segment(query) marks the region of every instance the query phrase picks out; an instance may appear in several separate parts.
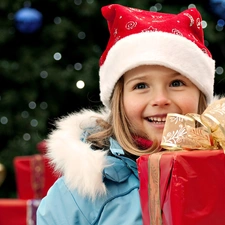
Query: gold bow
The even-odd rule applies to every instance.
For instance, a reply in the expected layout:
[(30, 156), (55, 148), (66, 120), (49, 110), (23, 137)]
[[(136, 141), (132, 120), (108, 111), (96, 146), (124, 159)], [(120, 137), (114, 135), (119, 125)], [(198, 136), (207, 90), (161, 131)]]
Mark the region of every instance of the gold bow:
[(175, 151), (176, 150), (190, 150), (197, 149), (201, 150), (214, 149), (223, 149), (225, 152), (225, 97), (215, 101), (207, 107), (205, 111), (201, 115), (197, 114), (191, 113), (184, 115), (172, 113), (168, 114), (165, 125), (162, 138), (161, 147), (167, 150)]

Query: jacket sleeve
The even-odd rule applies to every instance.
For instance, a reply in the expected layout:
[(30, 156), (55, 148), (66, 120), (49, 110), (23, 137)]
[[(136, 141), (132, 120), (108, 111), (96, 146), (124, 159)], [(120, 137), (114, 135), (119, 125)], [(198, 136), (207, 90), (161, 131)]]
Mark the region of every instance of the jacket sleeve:
[(62, 178), (61, 176), (49, 190), (47, 195), (43, 198), (38, 208), (37, 213), (37, 225), (66, 225), (70, 224), (77, 225), (86, 225), (90, 224), (86, 219), (84, 215), (80, 212), (79, 208), (76, 203), (74, 199), (64, 182), (63, 176)]

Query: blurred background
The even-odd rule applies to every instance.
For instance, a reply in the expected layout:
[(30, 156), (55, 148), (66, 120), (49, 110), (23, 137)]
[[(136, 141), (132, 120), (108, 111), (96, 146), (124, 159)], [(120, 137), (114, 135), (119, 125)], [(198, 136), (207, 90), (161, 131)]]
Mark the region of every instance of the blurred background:
[(205, 42), (216, 61), (215, 94), (223, 94), (225, 90), (225, 32), (224, 28), (225, 22), (225, 0), (190, 1), (184, 0), (160, 0), (156, 1), (146, 0), (122, 0), (118, 1), (96, 0), (35, 0), (31, 1), (15, 0), (0, 0), (0, 7), (0, 175), (7, 171), (4, 181), (0, 179), (0, 198), (16, 198), (16, 189), (13, 159), (17, 156), (38, 154), (37, 144), (44, 140), (53, 127), (54, 120), (82, 108), (98, 108), (101, 104), (99, 100), (98, 72), (99, 66), (99, 58), (105, 47), (109, 36), (106, 23), (101, 14), (100, 10), (103, 5), (117, 3), (133, 7), (154, 11), (177, 13), (190, 7), (197, 7), (202, 15), (205, 34)]

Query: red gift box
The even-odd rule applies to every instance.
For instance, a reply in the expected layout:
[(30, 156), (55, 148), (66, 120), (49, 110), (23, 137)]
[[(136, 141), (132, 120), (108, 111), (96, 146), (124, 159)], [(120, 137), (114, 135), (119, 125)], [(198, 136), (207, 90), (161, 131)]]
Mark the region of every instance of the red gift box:
[(220, 225), (225, 224), (225, 153), (221, 150), (206, 150), (204, 151), (196, 150), (194, 151), (187, 151), (163, 152), (142, 156), (137, 160), (140, 183), (140, 195), (142, 210), (143, 224), (146, 225), (201, 225)]
[(48, 190), (56, 180), (59, 176), (60, 175), (53, 172), (53, 168), (49, 165), (49, 161), (48, 160), (45, 156), (38, 154), (30, 156), (19, 156), (14, 158), (14, 166), (16, 178), (17, 190), (17, 194), (19, 199), (40, 199), (44, 197), (47, 193)]
[(0, 199), (0, 225), (35, 225), (36, 223), (36, 213), (40, 200), (30, 200), (10, 199)]

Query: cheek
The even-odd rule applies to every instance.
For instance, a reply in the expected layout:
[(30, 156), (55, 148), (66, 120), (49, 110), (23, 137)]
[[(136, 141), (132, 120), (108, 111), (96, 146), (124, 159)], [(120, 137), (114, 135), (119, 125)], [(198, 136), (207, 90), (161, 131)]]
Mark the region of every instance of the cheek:
[(184, 115), (188, 113), (198, 113), (198, 112), (199, 96), (197, 95), (191, 95), (193, 96), (189, 96), (182, 98), (180, 102), (181, 102), (182, 114), (184, 114)]
[(135, 103), (131, 101), (131, 102), (126, 101), (124, 104), (124, 106), (125, 112), (130, 122), (131, 121), (136, 117), (134, 116), (138, 114), (138, 109), (139, 107)]
[(135, 132), (137, 134), (141, 136), (145, 136), (145, 133), (143, 132), (144, 128), (143, 123), (143, 116), (142, 118), (143, 112), (143, 106), (144, 105), (140, 104), (140, 101), (136, 101), (132, 100), (134, 101), (126, 101), (126, 103), (124, 103), (124, 106), (125, 112), (130, 124), (131, 124), (131, 132)]
[(135, 119), (136, 120), (141, 117), (142, 109), (142, 104), (140, 100), (138, 101), (132, 98), (124, 98), (124, 106), (125, 112), (130, 122), (133, 123)]

